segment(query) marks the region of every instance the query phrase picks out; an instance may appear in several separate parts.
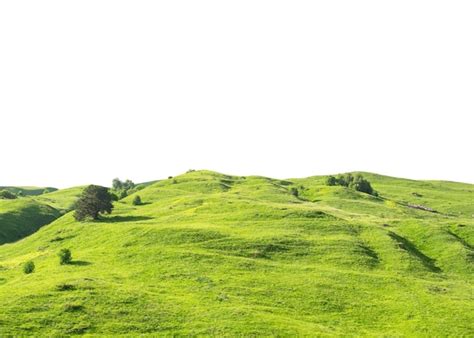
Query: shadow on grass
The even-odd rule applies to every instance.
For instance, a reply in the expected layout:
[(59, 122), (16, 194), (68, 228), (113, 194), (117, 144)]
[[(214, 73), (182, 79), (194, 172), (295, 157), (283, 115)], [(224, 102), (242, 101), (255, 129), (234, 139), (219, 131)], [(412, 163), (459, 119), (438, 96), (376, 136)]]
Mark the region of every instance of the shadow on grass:
[(87, 266), (92, 265), (92, 263), (87, 261), (76, 260), (69, 262), (69, 265), (80, 266)]
[(435, 265), (435, 260), (427, 256), (420, 251), (418, 249), (414, 244), (407, 239), (395, 233), (390, 231), (389, 236), (398, 243), (399, 247), (407, 252), (411, 255), (419, 259), (424, 266), (432, 272), (439, 273), (443, 271), (439, 267)]
[(114, 223), (125, 222), (130, 222), (143, 221), (153, 219), (152, 217), (142, 216), (112, 216), (110, 217), (105, 217), (100, 219), (100, 222)]

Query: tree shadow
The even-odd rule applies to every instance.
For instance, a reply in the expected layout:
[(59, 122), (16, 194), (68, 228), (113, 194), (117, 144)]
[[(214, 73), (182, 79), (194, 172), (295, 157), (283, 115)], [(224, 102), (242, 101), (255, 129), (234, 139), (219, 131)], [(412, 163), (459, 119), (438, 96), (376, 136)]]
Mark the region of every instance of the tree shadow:
[(105, 217), (100, 219), (101, 222), (113, 223), (126, 222), (131, 222), (144, 221), (148, 220), (153, 219), (152, 217), (142, 216), (113, 216), (109, 217)]
[(87, 261), (75, 260), (74, 260), (70, 262), (69, 265), (80, 266), (87, 266), (92, 265), (92, 263)]

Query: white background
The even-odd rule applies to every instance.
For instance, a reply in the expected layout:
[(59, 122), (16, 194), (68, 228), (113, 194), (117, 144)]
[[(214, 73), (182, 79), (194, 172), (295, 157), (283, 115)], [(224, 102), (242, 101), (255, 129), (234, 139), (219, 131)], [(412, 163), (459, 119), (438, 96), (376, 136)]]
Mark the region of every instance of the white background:
[(456, 180), (474, 183), (473, 132), (474, 96), (474, 1), (157, 1), (62, 1), (0, 1), (0, 120), (1, 142), (0, 185), (46, 185), (62, 187), (91, 183), (109, 184), (114, 177), (129, 178), (137, 182), (163, 178), (191, 169), (209, 169), (231, 174), (256, 174), (285, 178), (361, 170), (411, 178)]

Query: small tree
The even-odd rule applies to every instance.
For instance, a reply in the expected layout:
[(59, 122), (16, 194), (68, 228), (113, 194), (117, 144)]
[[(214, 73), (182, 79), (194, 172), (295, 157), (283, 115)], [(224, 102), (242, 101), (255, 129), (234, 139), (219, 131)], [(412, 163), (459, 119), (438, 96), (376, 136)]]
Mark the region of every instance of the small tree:
[(114, 180), (113, 178), (112, 184), (112, 188), (115, 190), (121, 190), (123, 187), (123, 182), (120, 181), (120, 179), (116, 178)]
[(142, 201), (140, 196), (138, 195), (137, 194), (134, 198), (132, 203), (137, 206), (142, 204)]
[(112, 197), (107, 188), (99, 186), (94, 185), (90, 185), (85, 189), (80, 197), (75, 204), (75, 212), (74, 216), (76, 220), (81, 221), (89, 217), (94, 220), (98, 220), (100, 213), (106, 213), (110, 214), (113, 208), (112, 201)]
[(64, 249), (64, 248), (60, 250), (58, 254), (60, 261), (60, 265), (65, 265), (70, 263), (72, 259), (72, 255), (70, 250), (68, 249)]
[(35, 265), (33, 261), (27, 261), (23, 266), (23, 272), (26, 274), (30, 274), (34, 272), (35, 270)]

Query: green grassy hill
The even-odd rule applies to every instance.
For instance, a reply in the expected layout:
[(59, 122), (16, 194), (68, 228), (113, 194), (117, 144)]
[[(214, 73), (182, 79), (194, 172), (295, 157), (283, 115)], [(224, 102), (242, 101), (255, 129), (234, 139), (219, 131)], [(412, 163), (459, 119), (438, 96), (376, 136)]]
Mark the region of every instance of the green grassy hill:
[[(39, 195), (25, 193), (25, 197), (21, 197), (11, 200), (0, 199), (0, 245), (5, 243), (14, 242), (27, 236), (33, 233), (43, 226), (50, 223), (64, 214), (70, 208), (72, 204), (82, 191), (83, 187), (77, 187), (63, 190), (57, 190), (52, 192)], [(44, 188), (30, 191), (44, 191)], [(10, 191), (15, 192), (12, 188)]]
[[(0, 246), (0, 335), (58, 335), (85, 334), (114, 336), (118, 334), (246, 336), (298, 335), (315, 336), (474, 336), (474, 185), (446, 182), (411, 181), (364, 173), (379, 193), (380, 199), (342, 187), (325, 186), (325, 177), (279, 180), (262, 177), (235, 177), (208, 171), (196, 171), (149, 185), (139, 192), (144, 205), (132, 206), (133, 195), (115, 203), (114, 213), (97, 222), (76, 222), (70, 212), (20, 241)], [(74, 261), (69, 265), (59, 266), (57, 252), (62, 248), (71, 248)], [(36, 273), (24, 275), (21, 266), (27, 259), (36, 262)], [(55, 208), (54, 192), (36, 200)], [(431, 208), (434, 212), (416, 209), (415, 204)], [(298, 188), (298, 198), (291, 193), (291, 188)]]

